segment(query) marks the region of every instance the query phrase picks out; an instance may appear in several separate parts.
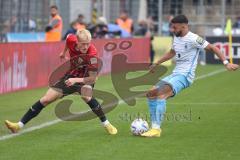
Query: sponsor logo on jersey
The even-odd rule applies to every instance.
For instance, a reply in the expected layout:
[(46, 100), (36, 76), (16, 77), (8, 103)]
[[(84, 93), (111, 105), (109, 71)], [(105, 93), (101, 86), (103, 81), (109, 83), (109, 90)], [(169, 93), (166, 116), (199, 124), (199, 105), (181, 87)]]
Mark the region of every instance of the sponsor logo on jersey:
[(91, 64), (97, 64), (97, 58), (91, 58), (90, 60)]
[(203, 45), (205, 41), (202, 37), (198, 36), (196, 40), (197, 43), (201, 45)]

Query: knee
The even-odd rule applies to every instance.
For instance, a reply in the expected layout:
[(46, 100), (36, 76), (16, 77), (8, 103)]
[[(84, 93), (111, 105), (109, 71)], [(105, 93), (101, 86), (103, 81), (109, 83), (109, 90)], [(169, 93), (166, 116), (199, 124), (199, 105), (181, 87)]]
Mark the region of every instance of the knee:
[(93, 98), (91, 97), (82, 96), (83, 101), (85, 101), (87, 103)]
[(43, 96), (40, 100), (41, 104), (45, 106), (46, 106), (55, 100), (53, 100), (53, 99), (48, 96), (44, 95), (46, 96)]
[(160, 99), (166, 99), (167, 97), (167, 95), (165, 94), (161, 94), (157, 97)]
[(81, 92), (82, 99), (86, 102), (87, 102), (91, 100), (93, 92), (92, 94), (92, 86), (88, 85), (84, 85), (83, 87), (82, 85)]
[(155, 91), (154, 90), (150, 90), (146, 93), (146, 97), (149, 99), (156, 99), (157, 97), (157, 95)]
[(151, 90), (146, 93), (146, 97), (149, 99), (165, 99), (169, 96), (167, 94), (163, 93), (157, 93), (154, 91)]

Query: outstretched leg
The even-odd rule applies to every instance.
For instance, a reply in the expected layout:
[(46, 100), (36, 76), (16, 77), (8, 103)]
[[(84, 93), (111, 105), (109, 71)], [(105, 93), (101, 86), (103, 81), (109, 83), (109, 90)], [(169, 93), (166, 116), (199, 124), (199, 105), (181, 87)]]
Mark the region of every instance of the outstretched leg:
[(44, 107), (53, 102), (59, 98), (62, 97), (62, 93), (59, 92), (51, 88), (50, 88), (42, 98), (30, 107), (30, 108), (24, 115), (18, 123), (14, 123), (7, 120), (6, 119), (5, 123), (9, 130), (10, 129), (12, 133), (16, 133), (27, 123), (32, 119), (38, 115)]

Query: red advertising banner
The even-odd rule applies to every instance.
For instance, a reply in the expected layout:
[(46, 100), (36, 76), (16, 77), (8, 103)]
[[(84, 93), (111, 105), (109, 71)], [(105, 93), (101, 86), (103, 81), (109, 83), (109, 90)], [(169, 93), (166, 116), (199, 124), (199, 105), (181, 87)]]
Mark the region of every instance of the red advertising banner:
[[(24, 89), (31, 89), (46, 86), (48, 85), (48, 79), (52, 71), (58, 67), (61, 63), (58, 54), (63, 50), (64, 46), (64, 42), (54, 42), (50, 43), (12, 43), (0, 44), (0, 94)], [(145, 63), (149, 62), (150, 42), (149, 38), (139, 38), (135, 39), (113, 39), (105, 40), (107, 39), (95, 40), (93, 42), (98, 50), (99, 56), (103, 62), (103, 67), (100, 74), (107, 74), (111, 72), (111, 64), (113, 56), (120, 54), (123, 54), (127, 56), (127, 61), (130, 63)]]
[[(219, 36), (217, 37), (211, 36), (207, 37), (206, 36), (206, 40), (213, 44), (215, 46), (220, 49), (227, 59), (229, 59), (230, 58), (229, 47), (228, 37), (224, 36)], [(235, 63), (239, 63), (240, 61), (240, 45), (239, 41), (240, 37), (233, 36), (232, 39), (232, 54), (233, 62)], [(222, 62), (216, 55), (211, 53), (207, 53), (206, 56), (206, 62), (209, 64), (222, 64)]]

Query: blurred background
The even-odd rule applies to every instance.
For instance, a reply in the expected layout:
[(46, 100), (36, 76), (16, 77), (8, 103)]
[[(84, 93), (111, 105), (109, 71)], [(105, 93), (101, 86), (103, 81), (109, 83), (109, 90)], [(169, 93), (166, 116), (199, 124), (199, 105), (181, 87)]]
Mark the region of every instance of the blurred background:
[[(232, 19), (233, 34), (240, 35), (240, 0), (220, 0), (216, 1), (212, 0), (67, 0), (15, 0), (0, 0), (0, 26), (1, 42), (6, 42), (18, 35), (7, 35), (10, 33), (30, 33), (38, 33), (45, 32), (46, 27), (49, 23), (50, 18), (50, 6), (55, 5), (58, 7), (58, 12), (62, 19), (63, 26), (61, 38), (64, 39), (64, 34), (74, 25), (78, 25), (83, 26), (94, 31), (96, 25), (102, 24), (100, 25), (116, 24), (116, 20), (121, 16), (121, 12), (126, 12), (129, 19), (132, 19), (132, 30), (130, 31), (130, 36), (138, 35), (142, 34), (141, 29), (145, 27), (152, 32), (150, 34), (165, 36), (169, 36), (169, 21), (174, 16), (178, 14), (186, 14), (190, 21), (191, 30), (203, 36), (208, 35), (223, 35), (227, 17)], [(96, 35), (96, 38), (106, 38), (106, 35), (102, 36)], [(114, 30), (114, 35), (116, 35), (116, 27), (110, 31)], [(22, 34), (22, 38), (30, 35)], [(119, 33), (123, 37), (128, 35), (122, 35)], [(43, 37), (40, 41), (44, 39)]]

